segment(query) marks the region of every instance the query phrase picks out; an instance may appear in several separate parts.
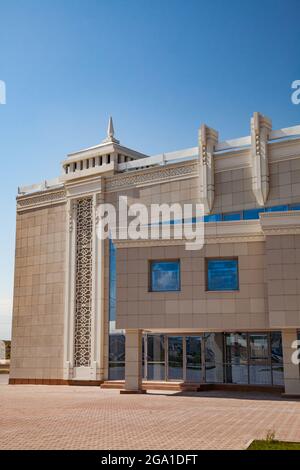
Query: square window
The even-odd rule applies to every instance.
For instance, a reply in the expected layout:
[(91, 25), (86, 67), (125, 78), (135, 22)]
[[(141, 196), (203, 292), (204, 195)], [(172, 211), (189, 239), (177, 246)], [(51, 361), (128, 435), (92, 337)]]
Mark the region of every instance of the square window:
[(207, 267), (206, 265), (207, 281), (207, 291), (231, 291), (239, 289), (238, 270), (238, 259), (206, 259)]
[(180, 260), (163, 260), (161, 261), (150, 261), (150, 291), (157, 292), (176, 291), (180, 290)]

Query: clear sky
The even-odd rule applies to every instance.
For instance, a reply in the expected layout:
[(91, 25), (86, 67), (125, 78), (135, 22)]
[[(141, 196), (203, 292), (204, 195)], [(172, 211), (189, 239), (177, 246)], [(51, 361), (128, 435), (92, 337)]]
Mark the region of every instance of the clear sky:
[(291, 82), (300, 78), (300, 0), (116, 0), (0, 0), (0, 79), (6, 82), (8, 104), (0, 106), (1, 210), (0, 249), (1, 268), (0, 277), (0, 339), (10, 337), (15, 227), (15, 196), (18, 185), (29, 184), (57, 176), (60, 172), (60, 161), (70, 152), (99, 143), (104, 136), (109, 114), (113, 116), (117, 136), (123, 144), (149, 154), (154, 154), (197, 145), (197, 128), (204, 122), (218, 130), (222, 139), (249, 135), (250, 115), (257, 110), (272, 118), (274, 128), (286, 127), (300, 123), (300, 106), (291, 104)]

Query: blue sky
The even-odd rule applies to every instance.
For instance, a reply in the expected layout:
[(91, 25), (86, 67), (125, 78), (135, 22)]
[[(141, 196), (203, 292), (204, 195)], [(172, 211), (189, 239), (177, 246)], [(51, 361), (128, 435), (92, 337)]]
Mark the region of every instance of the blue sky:
[(104, 136), (109, 115), (113, 115), (117, 137), (126, 145), (149, 154), (153, 154), (197, 145), (197, 130), (202, 121), (219, 130), (221, 139), (238, 137), (249, 134), (250, 115), (255, 111), (261, 111), (272, 118), (274, 129), (300, 123), (300, 107), (291, 103), (291, 82), (300, 78), (300, 0), (253, 0), (249, 2), (237, 0), (119, 0), (0, 0), (0, 79), (5, 81), (7, 89), (7, 105), (0, 105), (0, 154), (2, 167), (1, 190), (1, 205), (2, 221), (0, 233), (0, 338), (9, 338), (12, 289), (15, 227), (15, 196), (18, 185), (29, 184), (57, 176), (60, 171), (60, 162), (67, 153), (98, 143)]

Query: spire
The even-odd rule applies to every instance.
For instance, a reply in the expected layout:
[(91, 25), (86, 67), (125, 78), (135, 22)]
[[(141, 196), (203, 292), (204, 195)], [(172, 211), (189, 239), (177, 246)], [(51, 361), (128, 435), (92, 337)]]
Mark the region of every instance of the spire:
[(114, 137), (114, 129), (112, 117), (110, 115), (109, 119), (107, 133), (107, 137), (111, 139), (115, 138)]
[(119, 142), (114, 136), (114, 131), (113, 120), (111, 116), (109, 118), (107, 132), (107, 137), (101, 142), (106, 143), (119, 143)]

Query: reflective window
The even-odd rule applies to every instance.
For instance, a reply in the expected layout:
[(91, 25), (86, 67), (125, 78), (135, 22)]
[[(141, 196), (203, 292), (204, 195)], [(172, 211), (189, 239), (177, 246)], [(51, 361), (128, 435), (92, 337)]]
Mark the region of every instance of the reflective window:
[(144, 362), (148, 380), (185, 380), (189, 382), (222, 383), (264, 385), (282, 386), (284, 382), (283, 375), (282, 341), (280, 332), (250, 333), (205, 333), (201, 335), (184, 335), (180, 336), (170, 335), (149, 334), (145, 336), (145, 346), (144, 350), (146, 353)]
[(210, 383), (221, 383), (224, 381), (223, 366), (224, 359), (223, 358), (223, 333), (207, 333), (204, 338), (205, 342), (205, 382)]
[(225, 344), (226, 352), (225, 350), (226, 372), (226, 383), (235, 383), (239, 384), (248, 383), (248, 356), (247, 337), (247, 333), (230, 333), (225, 335)]
[(250, 384), (271, 384), (271, 366), (269, 358), (268, 339), (268, 334), (249, 334), (249, 352), (250, 356), (249, 371), (249, 380)]
[(226, 356), (226, 362), (238, 364), (243, 363), (243, 364), (247, 363), (248, 358), (247, 345), (247, 333), (229, 333), (225, 334)]
[(168, 339), (168, 380), (172, 380), (176, 379), (179, 380), (183, 378), (183, 336), (169, 336)]
[(222, 214), (212, 214), (204, 216), (204, 222), (217, 222), (222, 220)]
[(150, 261), (150, 290), (155, 292), (174, 291), (180, 291), (180, 263), (178, 259), (174, 261)]
[(275, 206), (266, 208), (265, 211), (268, 212), (285, 211), (289, 210), (288, 209), (288, 205), (278, 205), (280, 206)]
[(109, 380), (124, 380), (125, 376), (125, 335), (121, 334), (110, 334), (109, 337)]
[(223, 216), (223, 221), (230, 221), (241, 220), (242, 217), (240, 216), (242, 215), (241, 212), (236, 212), (232, 213), (224, 213)]
[(280, 332), (271, 332), (271, 357), (272, 365), (273, 385), (284, 385), (283, 366), (283, 360), (282, 341), (282, 337)]
[(217, 291), (238, 290), (239, 286), (238, 279), (238, 263), (237, 259), (207, 259), (207, 291)]
[[(206, 222), (232, 221), (237, 220), (248, 220), (259, 219), (259, 214), (262, 212), (271, 212), (293, 210), (300, 210), (300, 203), (295, 203), (293, 204), (273, 206), (265, 208), (254, 208), (241, 211), (224, 213), (212, 214), (205, 215), (204, 217), (194, 217), (191, 219), (187, 219), (184, 221), (194, 223), (203, 220)], [(172, 225), (185, 222), (179, 219), (177, 220), (165, 221), (152, 224), (148, 225), (159, 225), (168, 224)]]
[(259, 214), (262, 212), (264, 212), (264, 209), (260, 209), (262, 208), (258, 209), (252, 209), (244, 210), (243, 213), (243, 219), (246, 220), (259, 219)]
[(250, 334), (249, 336), (250, 352), (250, 360), (263, 359), (267, 359), (269, 354), (268, 353), (268, 338), (267, 334)]
[(300, 204), (292, 204), (290, 205), (289, 206), (289, 210), (300, 210)]
[(147, 380), (165, 380), (165, 335), (147, 335)]
[(257, 361), (256, 363), (250, 363), (249, 368), (249, 383), (251, 384), (264, 385), (271, 384), (271, 367), (269, 363), (261, 361)]
[(186, 339), (186, 380), (189, 382), (198, 382), (202, 381), (202, 375), (201, 352), (201, 336), (187, 336)]

